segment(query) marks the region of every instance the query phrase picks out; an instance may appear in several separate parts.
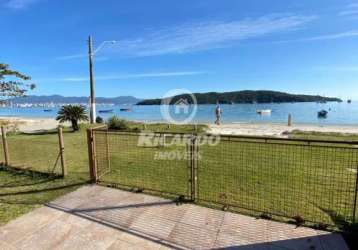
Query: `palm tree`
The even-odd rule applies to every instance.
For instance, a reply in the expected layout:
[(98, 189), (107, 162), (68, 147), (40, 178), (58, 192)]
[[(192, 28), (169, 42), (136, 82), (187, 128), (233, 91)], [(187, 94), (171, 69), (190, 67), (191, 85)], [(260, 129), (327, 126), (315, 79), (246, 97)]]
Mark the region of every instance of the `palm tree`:
[(88, 119), (85, 107), (81, 105), (65, 105), (61, 107), (62, 108), (58, 111), (58, 115), (56, 119), (62, 123), (68, 121), (70, 121), (72, 125), (73, 131), (75, 131), (79, 130), (78, 123), (80, 121), (87, 121)]

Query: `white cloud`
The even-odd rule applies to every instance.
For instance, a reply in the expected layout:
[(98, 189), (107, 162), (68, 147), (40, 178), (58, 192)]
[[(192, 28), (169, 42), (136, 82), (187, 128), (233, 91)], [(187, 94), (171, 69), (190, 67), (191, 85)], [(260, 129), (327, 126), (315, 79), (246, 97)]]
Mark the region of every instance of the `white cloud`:
[[(237, 21), (228, 21), (192, 23), (171, 28), (161, 29), (151, 33), (146, 34), (139, 38), (124, 40), (118, 42), (109, 48), (103, 48), (104, 52), (116, 53), (127, 56), (150, 56), (170, 54), (178, 54), (206, 50), (232, 46), (239, 41), (256, 38), (276, 33), (292, 31), (301, 28), (305, 24), (314, 20), (316, 16), (306, 16), (282, 14), (276, 14), (259, 17), (260, 18), (249, 18)], [(71, 59), (79, 55), (60, 57), (63, 59)]]
[(310, 38), (302, 39), (302, 41), (308, 41), (323, 40), (327, 40), (338, 39), (342, 38), (353, 37), (358, 36), (358, 30), (351, 30), (353, 31), (349, 31), (338, 33), (326, 35), (312, 37)]
[(352, 18), (354, 19), (358, 17), (358, 3), (354, 3), (347, 5), (344, 9), (337, 14), (340, 16), (342, 16)]
[[(101, 81), (112, 80), (132, 79), (141, 78), (151, 78), (170, 77), (174, 77), (189, 76), (207, 74), (207, 72), (201, 71), (176, 71), (172, 72), (161, 72), (147, 73), (125, 74), (114, 75), (98, 76), (95, 77), (96, 80), (103, 80)], [(38, 81), (47, 81), (66, 82), (85, 82), (89, 81), (89, 77), (66, 77), (68, 78), (46, 79), (38, 79)]]
[[(62, 61), (77, 59), (85, 59), (83, 58), (87, 59), (88, 55), (89, 54), (73, 54), (75, 55), (63, 56), (55, 58), (55, 60)], [(101, 56), (97, 56), (93, 59), (96, 61), (105, 61), (110, 60), (108, 59), (110, 58)]]
[(7, 0), (9, 1), (5, 1), (5, 6), (12, 9), (21, 9), (25, 8), (30, 5), (37, 2), (39, 0)]
[(345, 38), (354, 37), (358, 36), (358, 30), (350, 30), (352, 31), (348, 31), (337, 33), (324, 35), (309, 37), (300, 39), (292, 40), (278, 41), (273, 43), (278, 43), (278, 44), (282, 43), (297, 42), (313, 41), (328, 40), (332, 40)]
[(58, 60), (67, 60), (78, 59), (87, 57), (87, 55), (85, 54), (73, 54), (75, 55), (63, 56), (61, 56), (54, 59)]

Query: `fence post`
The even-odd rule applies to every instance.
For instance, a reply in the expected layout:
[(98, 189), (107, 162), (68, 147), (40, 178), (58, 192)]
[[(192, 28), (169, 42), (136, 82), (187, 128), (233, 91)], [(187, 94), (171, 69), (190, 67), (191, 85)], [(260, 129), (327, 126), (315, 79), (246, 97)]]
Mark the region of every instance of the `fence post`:
[(356, 174), (355, 187), (354, 202), (353, 206), (352, 223), (355, 223), (356, 220), (355, 216), (356, 218), (356, 213), (357, 201), (358, 185), (358, 164), (356, 170), (357, 170)]
[(290, 114), (288, 114), (288, 126), (292, 126), (292, 115)]
[(194, 203), (197, 199), (198, 194), (197, 185), (198, 177), (197, 160), (198, 154), (197, 139), (196, 135), (193, 135), (190, 141), (190, 147), (189, 145), (190, 154), (191, 160), (190, 158), (191, 172), (191, 198)]
[(110, 155), (110, 148), (109, 135), (108, 128), (107, 126), (106, 135), (106, 148), (107, 158), (107, 162), (108, 172), (111, 172), (111, 168)]
[(4, 154), (5, 161), (5, 165), (8, 166), (10, 165), (10, 159), (9, 155), (7, 139), (6, 134), (6, 130), (4, 126), (1, 126), (2, 139)]
[(63, 177), (67, 176), (67, 168), (65, 160), (65, 155), (64, 148), (65, 150), (64, 143), (63, 132), (63, 128), (61, 127), (59, 127), (58, 130), (59, 143), (60, 157), (61, 163), (62, 175)]
[(94, 136), (93, 129), (91, 128), (89, 129), (87, 129), (87, 138), (88, 150), (89, 166), (90, 180), (93, 182), (97, 182), (97, 176), (96, 165), (95, 154), (94, 149), (95, 151), (94, 140)]

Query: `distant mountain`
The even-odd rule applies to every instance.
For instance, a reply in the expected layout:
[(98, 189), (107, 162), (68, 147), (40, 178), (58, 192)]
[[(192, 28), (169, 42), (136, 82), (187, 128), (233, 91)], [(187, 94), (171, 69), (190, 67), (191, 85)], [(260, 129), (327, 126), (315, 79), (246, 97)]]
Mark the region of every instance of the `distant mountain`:
[[(88, 97), (66, 97), (59, 95), (42, 96), (30, 95), (31, 96), (22, 97), (18, 97), (11, 99), (12, 103), (15, 104), (19, 104), (30, 103), (34, 104), (45, 103), (52, 103), (56, 104), (60, 103), (63, 104), (78, 103), (82, 103), (86, 104), (90, 101)], [(96, 97), (96, 103), (107, 104), (135, 104), (142, 100), (131, 96), (120, 96), (118, 97), (109, 98), (103, 97)]]
[[(341, 102), (342, 100), (338, 98), (308, 95), (304, 95), (290, 94), (282, 92), (262, 90), (257, 91), (246, 90), (240, 91), (219, 93), (215, 92), (201, 93), (194, 93), (198, 104), (215, 104), (218, 102), (222, 104), (243, 103), (273, 103), (296, 102)], [(161, 104), (162, 99), (149, 99), (138, 102), (137, 105), (157, 105)], [(190, 103), (192, 102), (191, 98), (186, 94), (178, 95), (173, 97), (170, 104), (174, 104), (177, 100), (183, 99)]]

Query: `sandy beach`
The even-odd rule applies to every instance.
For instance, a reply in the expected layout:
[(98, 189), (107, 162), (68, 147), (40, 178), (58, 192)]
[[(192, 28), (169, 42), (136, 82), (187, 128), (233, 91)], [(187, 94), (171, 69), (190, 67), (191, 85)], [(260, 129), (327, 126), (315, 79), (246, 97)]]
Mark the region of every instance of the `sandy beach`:
[(18, 130), (22, 132), (30, 132), (42, 130), (47, 130), (57, 128), (59, 124), (59, 122), (54, 119), (48, 118), (33, 118), (11, 117), (0, 117), (0, 123), (3, 124), (8, 124), (9, 129), (14, 129)]
[[(208, 128), (207, 132), (216, 134), (235, 135), (267, 136), (280, 136), (285, 137), (285, 134), (294, 130), (321, 132), (331, 132), (349, 134), (358, 134), (358, 126), (348, 125), (325, 125), (303, 124), (295, 124), (290, 127), (286, 124), (272, 123), (232, 123), (230, 124), (225, 124), (219, 125), (207, 124)], [(33, 118), (11, 117), (0, 117), (0, 124), (5, 122), (11, 124), (10, 127), (16, 126), (19, 131), (24, 132), (29, 132), (52, 129), (56, 128), (59, 124), (59, 122), (51, 118)], [(65, 123), (65, 126), (69, 126), (70, 124)]]
[(308, 132), (318, 132), (352, 134), (358, 134), (358, 126), (348, 125), (325, 125), (303, 124), (295, 124), (289, 127), (287, 124), (271, 123), (235, 123), (233, 124), (209, 125), (208, 133), (231, 135), (271, 136), (280, 136), (284, 137), (286, 133), (294, 130), (298, 130)]

